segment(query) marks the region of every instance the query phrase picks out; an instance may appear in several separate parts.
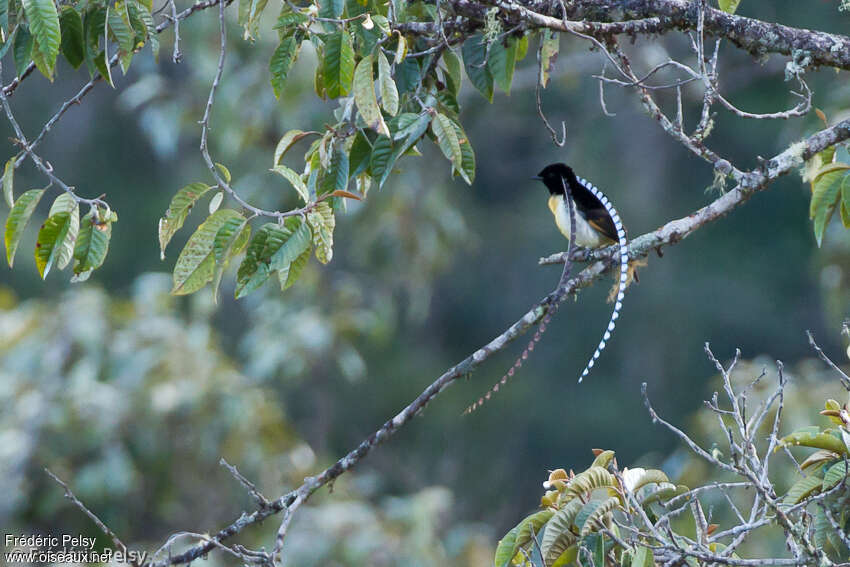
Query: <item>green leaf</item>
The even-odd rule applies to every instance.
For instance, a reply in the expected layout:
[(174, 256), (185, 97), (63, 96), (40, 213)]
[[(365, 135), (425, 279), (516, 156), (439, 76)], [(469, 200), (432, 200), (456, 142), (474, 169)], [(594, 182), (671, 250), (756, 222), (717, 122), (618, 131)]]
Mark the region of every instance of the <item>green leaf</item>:
[(349, 157), (340, 143), (334, 150), (328, 168), (324, 170), (320, 184), (320, 194), (331, 193), (335, 191), (343, 191), (347, 189), (349, 176)]
[(312, 237), (316, 257), (321, 263), (326, 264), (332, 259), (333, 251), (333, 233), (335, 226), (335, 219), (333, 211), (327, 202), (324, 201), (317, 204), (317, 206), (307, 214), (307, 221), (312, 229)]
[(559, 52), (559, 46), (560, 34), (551, 29), (543, 29), (541, 36), (540, 56), (539, 83), (545, 89), (548, 85), (552, 69)]
[(810, 216), (814, 221), (813, 227), (818, 246), (821, 246), (825, 229), (835, 210), (840, 196), (842, 184), (850, 169), (848, 165), (840, 163), (832, 163), (823, 167), (812, 182), (812, 194), (810, 206)]
[(107, 255), (111, 234), (111, 219), (101, 220), (94, 209), (83, 217), (80, 226), (80, 230), (74, 248), (74, 262), (73, 271), (77, 278), (77, 282), (88, 278), (82, 275), (101, 267)]
[(9, 14), (9, 0), (0, 0), (0, 30), (2, 30), (4, 37), (8, 43), (8, 36), (9, 28), (8, 24)]
[(213, 187), (202, 183), (192, 183), (180, 189), (173, 198), (164, 216), (160, 219), (158, 229), (159, 239), (161, 250), (161, 258), (164, 259), (165, 255), (165, 250), (172, 237), (183, 225), (189, 213), (199, 198)]
[[(845, 462), (838, 462), (830, 467), (824, 476), (822, 484), (822, 490), (826, 491), (836, 486), (840, 482), (844, 481), (847, 477), (847, 470)], [(850, 487), (850, 479), (846, 479), (846, 484)]]
[(240, 0), (238, 12), (238, 23), (244, 27), (243, 38), (249, 41), (255, 41), (259, 34), (259, 29), (260, 17), (267, 4), (267, 0)]
[(368, 140), (364, 135), (362, 131), (358, 130), (351, 148), (349, 156), (349, 177), (355, 177), (369, 167), (369, 163), (372, 152), (372, 147)]
[(630, 567), (655, 567), (655, 563), (652, 549), (645, 547), (639, 546), (632, 557)]
[(516, 42), (516, 62), (522, 61), (526, 57), (528, 49), (529, 43), (529, 35), (525, 34), (518, 38), (514, 38)]
[(787, 445), (798, 446), (803, 446), (827, 450), (839, 454), (848, 454), (848, 449), (841, 440), (827, 431), (821, 432), (817, 426), (812, 426), (801, 429), (786, 436), (781, 439), (777, 449)]
[(378, 106), (372, 72), (372, 57), (370, 55), (363, 58), (358, 65), (354, 73), (353, 88), (355, 102), (360, 115), (368, 126), (373, 129), (381, 135), (389, 136), (389, 131)]
[(121, 2), (117, 2), (112, 9), (108, 13), (108, 26), (109, 30), (113, 35), (118, 45), (120, 54), (132, 53), (134, 46), (135, 33), (129, 22), (129, 17), (127, 13), (126, 6)]
[(284, 291), (293, 285), (299, 277), (308, 263), (312, 251), (312, 247), (307, 247), (302, 254), (286, 267), (278, 270), (278, 277), (281, 288), (281, 291)]
[(584, 507), (579, 516), (584, 512), (584, 509), (588, 509), (589, 513), (580, 525), (577, 517), (576, 523), (580, 530), (581, 537), (585, 537), (593, 532), (598, 531), (600, 526), (604, 526), (606, 516), (619, 506), (619, 499), (613, 496), (603, 500), (590, 500)]
[(215, 167), (218, 171), (225, 183), (230, 184), (232, 179), (231, 173), (228, 168), (224, 165), (220, 163), (215, 163)]
[(372, 146), (372, 152), (370, 162), (370, 168), (373, 178), (377, 179), (385, 177), (385, 173), (389, 172), (391, 168), (391, 158), (393, 154), (393, 143), (390, 138), (383, 136), (378, 136)]
[(451, 79), (452, 91), (456, 97), (459, 93), (462, 82), (461, 62), (455, 53), (450, 49), (446, 49), (443, 53), (443, 62), (445, 66), (447, 76)]
[(721, 10), (730, 14), (734, 14), (741, 0), (718, 0), (718, 3)]
[[(287, 217), (283, 231), (286, 237), (281, 244), (274, 252), (271, 256), (268, 267), (272, 270), (284, 270), (288, 269), (291, 263), (299, 258), (310, 247), (312, 235), (310, 225), (302, 221), (300, 217)], [(311, 212), (307, 216), (309, 221)]]
[(242, 215), (233, 209), (224, 209), (215, 212), (204, 221), (192, 235), (178, 257), (173, 273), (173, 282), (174, 286), (171, 293), (175, 295), (184, 295), (193, 293), (203, 287), (213, 279), (215, 269), (214, 244), (215, 238), (220, 228), (229, 220), (235, 218), (243, 219)]
[(487, 62), (487, 67), (489, 68), (495, 82), (506, 94), (510, 93), (513, 75), (516, 63), (517, 49), (517, 39), (512, 37), (507, 40), (506, 45), (498, 41), (493, 42), (490, 47), (490, 53)]
[[(386, 158), (386, 162), (378, 181), (378, 186), (381, 187), (389, 176), (396, 161), (403, 155), (423, 136), (432, 120), (431, 115), (425, 111), (422, 115), (408, 114), (403, 114), (396, 118), (399, 128), (395, 136), (399, 138), (405, 137), (402, 143), (394, 145), (390, 155)], [(378, 143), (383, 138), (379, 137), (374, 146), (373, 153), (372, 173), (374, 177), (378, 177), (375, 168), (374, 157), (379, 150)], [(410, 123), (402, 127), (405, 117), (411, 117)]]
[(494, 558), (494, 563), (495, 567), (507, 567), (510, 563), (516, 553), (515, 551), (516, 545), (516, 539), (519, 529), (519, 525), (508, 532), (498, 543)]
[(467, 75), (473, 85), (488, 101), (492, 102), (494, 91), (494, 79), (487, 64), (485, 59), (486, 49), (486, 44), (484, 38), (481, 34), (476, 34), (465, 41), (462, 47), (462, 54)]
[(281, 40), (288, 36), (293, 34), (297, 26), (305, 24), (309, 22), (309, 18), (304, 14), (299, 11), (293, 11), (289, 5), (283, 3), (276, 23), (273, 27), (278, 33)]
[(575, 498), (568, 502), (559, 510), (553, 516), (547, 523), (540, 541), (541, 552), (545, 565), (551, 565), (571, 546), (577, 541), (577, 537), (571, 530), (577, 515), (582, 506), (581, 499)]
[(325, 42), (322, 70), (324, 89), (329, 99), (347, 95), (351, 89), (354, 72), (354, 53), (348, 32), (344, 29), (328, 35)]
[(83, 31), (83, 23), (80, 14), (71, 6), (66, 5), (62, 7), (60, 16), (61, 38), (61, 50), (63, 55), (70, 65), (75, 69), (79, 68), (85, 59), (85, 49)]
[[(260, 228), (248, 244), (245, 257), (237, 270), (237, 283), (234, 297), (238, 299), (257, 289), (263, 285), (270, 275), (269, 264), (271, 253), (266, 254), (266, 249), (274, 238), (270, 238), (276, 233), (282, 232), (276, 223), (267, 223)], [(280, 237), (278, 248), (284, 237)]]
[(813, 475), (810, 475), (795, 482), (789, 489), (783, 499), (783, 504), (791, 506), (797, 504), (810, 496), (821, 491), (822, 483), (822, 479)]
[(20, 77), (24, 72), (31, 61), (31, 57), (33, 44), (33, 38), (26, 26), (19, 25), (14, 40), (13, 53), (13, 57), (17, 76)]
[(297, 57), (299, 43), (294, 36), (289, 36), (281, 41), (273, 54), (269, 64), (270, 80), (275, 96), (278, 100), (282, 92), (284, 83), (289, 72)]
[(28, 20), (31, 32), (37, 43), (39, 53), (43, 56), (47, 72), (46, 77), (51, 78), (59, 52), (61, 43), (61, 32), (58, 12), (53, 0), (20, 0)]
[(465, 180), (467, 184), (471, 185), (475, 178), (475, 170), (476, 164), (474, 151), (465, 133), (457, 122), (452, 121), (453, 126), (459, 141), (462, 157), (460, 169), (453, 169)]
[(422, 70), (417, 58), (407, 58), (396, 65), (395, 74), (395, 78), (399, 92), (404, 93), (411, 92), (415, 90), (420, 81)]
[(447, 159), (451, 162), (454, 169), (458, 171), (462, 171), (463, 165), (463, 157), (457, 132), (451, 119), (441, 113), (437, 113), (434, 117), (431, 123), (431, 127), (432, 131), (437, 138), (439, 147)]
[(398, 113), (399, 107), (399, 94), (397, 88), (393, 79), (390, 65), (385, 55), (380, 51), (378, 51), (378, 64), (379, 76), (378, 80), (381, 94), (381, 104), (384, 109), (389, 115), (394, 116)]
[(12, 156), (5, 164), (2, 182), (2, 188), (4, 197), (8, 206), (11, 208), (14, 203), (14, 199), (13, 188), (16, 157)]
[(544, 509), (525, 518), (517, 527), (517, 532), (513, 554), (515, 555), (518, 550), (532, 540), (535, 534), (551, 519), (555, 512), (550, 509)]
[(239, 254), (245, 248), (250, 238), (251, 229), (247, 219), (240, 217), (231, 217), (223, 223), (214, 237), (213, 246), (213, 253), (215, 261), (215, 268), (212, 281), (213, 297), (217, 303), (218, 291), (223, 273), (231, 259)]
[(325, 18), (338, 19), (342, 16), (345, 6), (344, 0), (319, 0), (319, 16)]
[(614, 486), (614, 477), (605, 468), (593, 466), (577, 475), (569, 482), (566, 489), (567, 493), (577, 495), (591, 492), (596, 489), (601, 488), (608, 488)]
[(283, 177), (294, 187), (305, 203), (310, 201), (309, 190), (298, 173), (287, 167), (282, 165), (277, 165), (271, 170)]
[(5, 244), (7, 261), (10, 267), (13, 267), (15, 253), (26, 225), (31, 217), (44, 192), (44, 189), (32, 189), (22, 194), (13, 205), (5, 224)]
[(79, 230), (80, 223), (78, 211), (78, 205), (70, 194), (64, 193), (53, 202), (47, 219), (39, 231), (34, 255), (37, 268), (42, 279), (46, 278), (49, 272), (54, 265), (63, 270), (73, 257), (74, 247)]
[(224, 191), (217, 191), (213, 196), (209, 203), (208, 208), (209, 214), (212, 214), (218, 210), (223, 201), (224, 197)]
[(394, 63), (398, 64), (402, 63), (405, 59), (407, 55), (408, 51), (408, 46), (406, 38), (397, 30), (394, 32), (397, 36), (397, 45), (394, 56)]
[(312, 134), (319, 134), (316, 132), (306, 132), (296, 129), (287, 132), (280, 140), (277, 145), (275, 150), (273, 164), (278, 165), (280, 161), (286, 153), (293, 145), (306, 136)]
[(158, 59), (159, 49), (159, 45), (158, 34), (151, 13), (150, 8), (134, 0), (129, 0), (127, 5), (131, 23), (137, 34), (137, 42), (147, 43), (150, 44), (152, 53), (155, 59)]

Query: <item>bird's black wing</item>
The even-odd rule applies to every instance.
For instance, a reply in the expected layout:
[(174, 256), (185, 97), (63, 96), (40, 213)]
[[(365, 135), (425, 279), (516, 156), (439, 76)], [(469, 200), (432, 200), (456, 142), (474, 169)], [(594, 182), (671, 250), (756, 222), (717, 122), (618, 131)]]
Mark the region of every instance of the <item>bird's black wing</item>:
[(604, 207), (583, 211), (586, 219), (589, 224), (607, 238), (614, 242), (618, 240), (616, 228), (613, 220)]
[(579, 181), (577, 179), (577, 183), (571, 185), (573, 196), (577, 210), (581, 212), (590, 225), (606, 237), (615, 242), (618, 240), (617, 231), (613, 220), (603, 204), (596, 196)]

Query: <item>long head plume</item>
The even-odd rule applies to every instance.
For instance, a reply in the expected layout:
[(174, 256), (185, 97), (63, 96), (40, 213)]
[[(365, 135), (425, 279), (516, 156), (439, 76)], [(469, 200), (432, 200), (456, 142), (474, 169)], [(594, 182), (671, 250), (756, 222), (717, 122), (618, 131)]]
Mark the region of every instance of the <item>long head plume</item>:
[[(617, 234), (620, 265), (620, 273), (614, 309), (605, 332), (596, 349), (578, 379), (579, 384), (587, 376), (609, 341), (615, 328), (621, 307), (628, 276), (628, 248), (627, 235), (618, 213), (608, 198), (597, 188), (585, 179), (575, 176), (571, 168), (562, 163), (546, 166), (535, 179), (543, 181), (552, 194), (563, 194), (567, 200), (571, 219), (571, 233), (565, 265), (559, 284), (559, 289), (567, 281), (571, 264), (570, 260), (575, 242), (575, 205), (570, 187), (578, 182), (599, 200), (613, 220)], [(485, 394), (464, 410), (463, 415), (468, 415), (484, 405), (517, 372), (545, 331), (551, 318), (558, 308), (560, 301), (553, 303), (524, 350), (505, 374)]]

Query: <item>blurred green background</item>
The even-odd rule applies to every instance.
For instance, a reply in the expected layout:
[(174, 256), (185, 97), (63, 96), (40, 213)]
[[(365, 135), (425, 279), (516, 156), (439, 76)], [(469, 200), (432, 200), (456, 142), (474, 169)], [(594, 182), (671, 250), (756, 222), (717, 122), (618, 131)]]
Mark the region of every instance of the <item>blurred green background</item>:
[[(31, 257), (34, 229), (22, 242), (15, 271), (0, 267), (0, 475), (0, 524), (22, 532), (97, 532), (41, 471), (45, 465), (70, 482), (77, 494), (127, 541), (151, 549), (176, 530), (215, 531), (251, 505), (250, 499), (217, 462), (223, 456), (274, 498), (349, 451), (449, 367), (497, 335), (557, 284), (560, 267), (538, 267), (537, 258), (565, 248), (546, 207), (546, 189), (528, 178), (552, 161), (565, 161), (611, 196), (633, 237), (689, 213), (716, 197), (711, 168), (674, 143), (641, 109), (633, 92), (606, 87), (607, 117), (601, 111), (596, 80), (604, 58), (573, 39), (562, 38), (560, 58), (543, 102), (550, 121), (567, 121), (567, 147), (555, 148), (535, 112), (533, 49), (517, 71), (512, 92), (489, 105), (465, 84), (461, 118), (477, 153), (478, 175), (472, 188), (450, 178), (448, 165), (431, 144), (420, 144), (424, 157), (404, 159), (385, 187), (338, 219), (334, 260), (327, 267), (312, 263), (301, 282), (283, 294), (272, 287), (238, 302), (232, 300), (232, 277), (225, 277), (221, 302), (215, 307), (207, 290), (188, 298), (169, 297), (170, 267), (201, 214), (196, 212), (160, 262), (155, 226), (175, 190), (193, 181), (210, 181), (197, 148), (200, 119), (218, 56), (215, 13), (198, 13), (181, 25), (183, 65), (170, 62), (171, 32), (165, 32), (160, 62), (145, 54), (111, 91), (102, 84), (59, 123), (40, 149), (62, 178), (89, 198), (103, 193), (119, 214), (106, 264), (85, 284), (72, 285), (59, 272), (40, 282)], [(703, 427), (690, 417), (717, 386), (702, 347), (707, 340), (721, 359), (741, 348), (746, 359), (764, 354), (790, 363), (812, 356), (803, 331), (811, 329), (827, 352), (844, 352), (839, 323), (850, 314), (850, 237), (834, 220), (821, 250), (816, 247), (808, 215), (809, 187), (790, 175), (734, 212), (650, 260), (627, 297), (617, 331), (588, 382), (575, 381), (610, 316), (607, 279), (563, 306), (530, 359), (509, 386), (471, 417), (461, 411), (500, 378), (522, 349), (519, 343), (440, 396), (426, 412), (296, 517), (289, 545), (293, 565), (489, 565), (494, 541), (536, 504), (547, 469), (588, 466), (592, 447), (616, 449), (621, 464), (667, 462), (671, 476), (685, 469), (674, 437), (650, 423), (638, 391), (645, 380), (657, 409), (674, 422)], [(278, 102), (266, 78), (275, 35), (269, 25), (257, 43), (246, 44), (233, 25), (225, 75), (213, 114), (212, 153), (232, 171), (237, 189), (254, 203), (276, 209), (295, 204), (295, 194), (268, 170), (277, 139), (289, 128), (321, 129), (334, 106), (312, 95), (312, 56), (306, 48)], [(816, 116), (790, 122), (742, 121), (720, 110), (709, 145), (741, 168), (751, 167), (820, 126)], [(720, 65), (724, 94), (746, 110), (763, 113), (793, 106), (781, 56), (759, 61), (724, 45)], [(88, 79), (65, 65), (54, 85), (37, 75), (25, 81), (10, 101), (29, 136)], [(743, 3), (739, 13), (797, 26), (847, 34), (850, 17), (832, 2), (788, 2)], [(837, 120), (850, 101), (846, 72), (809, 72), (816, 106)], [(628, 46), (637, 67), (646, 69), (670, 55), (688, 58), (686, 37), (673, 35)], [(242, 537), (249, 545), (270, 545), (273, 520)], [(702, 91), (686, 88), (686, 123), (694, 127)], [(27, 165), (15, 179), (18, 192), (45, 182)], [(810, 416), (823, 402), (814, 395), (788, 402)], [(820, 387), (827, 378), (803, 363), (798, 375)], [(661, 94), (661, 102), (671, 110), (674, 98)], [(836, 383), (824, 389), (840, 398)]]

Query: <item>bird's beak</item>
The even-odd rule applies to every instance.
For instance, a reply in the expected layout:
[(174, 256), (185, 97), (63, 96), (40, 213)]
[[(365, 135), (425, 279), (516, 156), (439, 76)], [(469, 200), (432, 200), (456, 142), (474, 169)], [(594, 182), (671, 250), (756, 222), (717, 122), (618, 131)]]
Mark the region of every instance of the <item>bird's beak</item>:
[(538, 175), (530, 178), (532, 180), (536, 180), (540, 181), (544, 178)]

